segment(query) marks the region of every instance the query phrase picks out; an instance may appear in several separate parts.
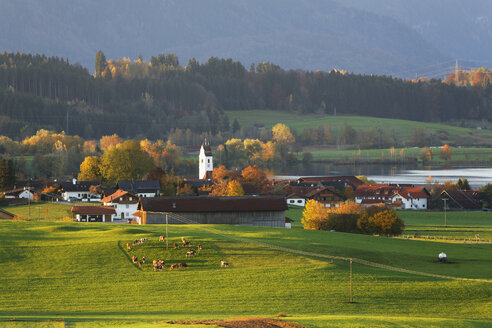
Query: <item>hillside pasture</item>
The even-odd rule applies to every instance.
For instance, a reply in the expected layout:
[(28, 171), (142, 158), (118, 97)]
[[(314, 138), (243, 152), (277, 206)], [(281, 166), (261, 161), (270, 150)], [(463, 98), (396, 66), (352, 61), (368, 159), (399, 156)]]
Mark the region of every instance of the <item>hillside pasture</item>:
[[(56, 324), (60, 320), (72, 327), (97, 326), (168, 326), (170, 321), (219, 319), (256, 316), (275, 316), (280, 312), (290, 315), (287, 319), (313, 327), (329, 327), (339, 325), (391, 326), (404, 324), (410, 326), (467, 325), (485, 326), (490, 323), (492, 284), (474, 279), (489, 279), (492, 266), (492, 247), (488, 245), (467, 245), (408, 240), (321, 231), (219, 225), (211, 226), (187, 225), (169, 226), (170, 249), (166, 251), (165, 242), (159, 242), (157, 238), (165, 233), (162, 225), (147, 226), (31, 221), (2, 221), (0, 225), (0, 268), (3, 275), (0, 285), (0, 318), (2, 326), (17, 327), (10, 319), (33, 320), (35, 325)], [(354, 303), (348, 303), (348, 261), (332, 259), (326, 256), (352, 257), (396, 268), (410, 269), (419, 272), (466, 278), (473, 280), (443, 279), (354, 263)], [(181, 236), (204, 247), (195, 257), (185, 258), (186, 248), (172, 249), (172, 242), (179, 242)], [(131, 255), (147, 256), (148, 264), (141, 268), (131, 262)], [(151, 263), (156, 257), (167, 262), (163, 272), (154, 272)], [(446, 251), (453, 260), (448, 264), (437, 263), (436, 258), (440, 251)], [(127, 250), (126, 243), (145, 236), (150, 241)], [(186, 262), (190, 267), (170, 272), (169, 263)], [(229, 261), (230, 268), (220, 268), (220, 260)]]
[(446, 135), (450, 142), (461, 144), (466, 140), (484, 141), (485, 138), (487, 143), (492, 142), (492, 131), (458, 127), (450, 125), (395, 119), (382, 118), (359, 116), (315, 114), (300, 114), (268, 110), (246, 110), (244, 111), (226, 111), (226, 114), (232, 123), (236, 118), (241, 127), (250, 127), (256, 124), (262, 124), (268, 129), (279, 123), (283, 123), (300, 133), (305, 130), (314, 128), (326, 124), (330, 126), (334, 134), (339, 134), (341, 128), (344, 124), (348, 124), (356, 130), (365, 130), (370, 128), (383, 129), (389, 130), (403, 140), (407, 140), (410, 138), (412, 131), (415, 127), (421, 127), (426, 128), (429, 132), (437, 134)]

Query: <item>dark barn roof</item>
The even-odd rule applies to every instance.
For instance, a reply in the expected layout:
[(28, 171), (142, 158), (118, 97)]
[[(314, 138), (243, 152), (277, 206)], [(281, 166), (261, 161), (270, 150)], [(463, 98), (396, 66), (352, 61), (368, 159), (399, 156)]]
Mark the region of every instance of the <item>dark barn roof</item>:
[(118, 184), (118, 189), (119, 189), (131, 192), (136, 194), (137, 193), (156, 193), (160, 190), (160, 185), (158, 181), (156, 180), (137, 180), (135, 181), (119, 181)]
[(116, 214), (115, 208), (110, 206), (74, 206), (71, 208), (71, 212), (75, 214), (90, 215), (107, 215)]
[(286, 202), (284, 197), (254, 196), (244, 196), (240, 197), (196, 197), (146, 198), (142, 199), (139, 208), (140, 210), (152, 212), (240, 212), (263, 211), (284, 211), (288, 209)]
[(66, 192), (68, 192), (89, 191), (90, 187), (100, 185), (101, 183), (97, 181), (77, 181), (74, 185), (73, 182), (62, 182), (61, 184), (61, 188)]

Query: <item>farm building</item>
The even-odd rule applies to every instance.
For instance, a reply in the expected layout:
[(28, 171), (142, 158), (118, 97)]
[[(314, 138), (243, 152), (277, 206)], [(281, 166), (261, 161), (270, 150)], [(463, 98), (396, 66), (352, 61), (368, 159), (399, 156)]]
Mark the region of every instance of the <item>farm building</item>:
[(470, 190), (444, 190), (440, 195), (441, 203), (440, 201), (439, 205), (443, 205), (444, 201), (442, 200), (446, 199), (446, 210), (480, 210), (482, 207), (479, 196), (478, 191)]
[(137, 210), (139, 201), (139, 197), (132, 193), (127, 191), (121, 190), (117, 190), (116, 192), (100, 200), (105, 206), (109, 206), (114, 208), (115, 212), (111, 222), (123, 222), (123, 220), (134, 219), (133, 213)]
[(115, 208), (108, 206), (73, 206), (71, 209), (72, 214), (74, 219), (79, 222), (112, 222), (112, 218), (116, 213)]
[(120, 190), (126, 191), (130, 192), (139, 197), (154, 197), (159, 196), (160, 192), (160, 186), (159, 181), (155, 180), (143, 181), (137, 181), (119, 181), (117, 185)]
[(168, 224), (182, 224), (181, 217), (189, 221), (202, 224), (228, 224), (258, 226), (273, 227), (285, 227), (285, 212), (288, 208), (284, 197), (241, 196), (243, 197), (188, 197), (154, 198), (143, 198), (140, 203), (139, 210), (135, 215), (139, 216), (139, 222), (142, 224), (161, 224), (165, 223), (166, 217), (165, 213), (170, 213), (168, 220)]
[(333, 187), (300, 187), (296, 186), (291, 188), (293, 192), (287, 196), (287, 203), (290, 205), (304, 206), (308, 200), (313, 199), (321, 203), (326, 207), (334, 207), (338, 206), (338, 203), (342, 202), (346, 199), (342, 194), (338, 193)]

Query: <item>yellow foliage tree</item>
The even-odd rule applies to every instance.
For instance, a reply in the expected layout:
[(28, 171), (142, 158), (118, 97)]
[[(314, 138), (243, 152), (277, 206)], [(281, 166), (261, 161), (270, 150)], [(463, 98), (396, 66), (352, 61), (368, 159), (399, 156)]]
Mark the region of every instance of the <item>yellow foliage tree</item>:
[(83, 161), (80, 166), (80, 172), (78, 175), (78, 180), (83, 181), (101, 181), (102, 177), (101, 168), (101, 162), (99, 157), (95, 156), (88, 156)]
[(451, 160), (452, 158), (452, 151), (451, 147), (447, 144), (445, 144), (440, 150), (440, 157), (445, 160)]
[(273, 141), (276, 143), (283, 144), (291, 144), (295, 142), (295, 138), (288, 127), (285, 124), (279, 123), (272, 128), (273, 137)]
[(347, 201), (345, 202), (340, 202), (337, 207), (334, 207), (331, 209), (332, 213), (337, 214), (351, 214), (360, 215), (363, 211), (363, 207), (359, 204), (353, 201)]
[(309, 200), (306, 204), (301, 221), (303, 225), (304, 229), (311, 229), (318, 230), (323, 229), (323, 227), (326, 223), (327, 218), (330, 211), (322, 204), (314, 200)]
[(110, 136), (105, 136), (101, 137), (100, 142), (99, 142), (101, 150), (104, 151), (108, 150), (114, 147), (119, 144), (123, 143), (123, 140), (116, 134), (114, 134)]
[(233, 180), (229, 182), (227, 186), (227, 196), (244, 196), (244, 191), (241, 185), (238, 181), (234, 180)]

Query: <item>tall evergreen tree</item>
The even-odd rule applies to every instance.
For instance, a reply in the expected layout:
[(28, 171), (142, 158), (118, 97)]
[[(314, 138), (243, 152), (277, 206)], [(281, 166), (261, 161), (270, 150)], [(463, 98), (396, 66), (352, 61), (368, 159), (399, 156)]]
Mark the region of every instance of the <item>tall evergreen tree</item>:
[(107, 63), (106, 58), (104, 54), (100, 49), (96, 54), (95, 59), (95, 76), (96, 78), (100, 78), (102, 75), (107, 66)]

